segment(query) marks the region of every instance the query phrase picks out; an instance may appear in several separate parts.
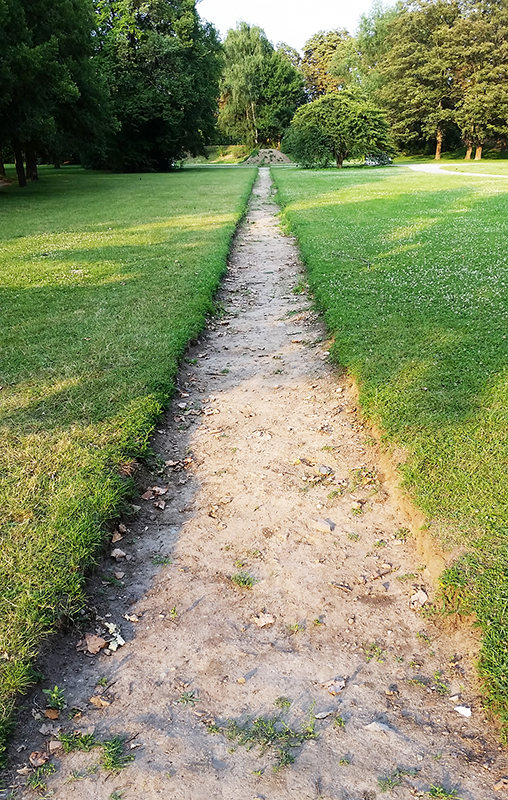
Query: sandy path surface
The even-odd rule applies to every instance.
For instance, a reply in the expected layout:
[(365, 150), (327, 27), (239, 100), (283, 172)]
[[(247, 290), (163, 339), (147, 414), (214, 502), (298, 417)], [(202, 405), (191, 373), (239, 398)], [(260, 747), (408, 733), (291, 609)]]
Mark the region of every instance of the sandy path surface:
[[(442, 631), (418, 609), (432, 586), (413, 541), (402, 532), (409, 524), (385, 480), (356, 411), (354, 390), (349, 379), (335, 375), (327, 363), (326, 342), (305, 296), (292, 293), (301, 271), (294, 242), (279, 232), (268, 169), (262, 169), (232, 254), (222, 294), (225, 312), (189, 352), (172, 409), (161, 422), (154, 445), (161, 456), (159, 475), (139, 475), (143, 489), (156, 486), (167, 493), (143, 499), (116, 546), (128, 556), (105, 562), (96, 583), (96, 615), (83, 622), (83, 632), (104, 634), (106, 621), (120, 626), (127, 643), (116, 651), (92, 655), (76, 652), (76, 634), (56, 638), (41, 659), (46, 685), (63, 687), (69, 706), (80, 710), (71, 722), (66, 712), (55, 723), (40, 718), (43, 696), (39, 688), (21, 710), (27, 721), (19, 730), (12, 750), (15, 766), (23, 770), (30, 752), (54, 749), (55, 774), (46, 779), (54, 798), (84, 800), (133, 799), (211, 800), (334, 798), (368, 800), (383, 796), (424, 798), (434, 785), (468, 800), (504, 796), (494, 790), (508, 765), (478, 700), (470, 657), (475, 641), (466, 631)], [(278, 747), (248, 748), (221, 732), (232, 720), (242, 727), (257, 718), (278, 719), (308, 738), (285, 749), (295, 762), (277, 769)], [(101, 752), (63, 754), (55, 741), (59, 727), (66, 731), (95, 731), (96, 737), (124, 736), (134, 761), (115, 775), (97, 767)], [(14, 797), (33, 798), (21, 774), (13, 774)], [(250, 589), (236, 586), (230, 577), (244, 572), (256, 581)], [(454, 710), (458, 706), (473, 710), (469, 718)], [(115, 585), (109, 575), (125, 572)]]

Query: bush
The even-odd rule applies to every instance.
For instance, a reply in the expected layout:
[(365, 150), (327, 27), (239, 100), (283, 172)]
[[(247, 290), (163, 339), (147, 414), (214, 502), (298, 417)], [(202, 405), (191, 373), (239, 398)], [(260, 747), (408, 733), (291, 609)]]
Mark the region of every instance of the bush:
[(303, 129), (292, 127), (288, 129), (282, 141), (281, 147), (282, 151), (288, 155), (303, 168), (322, 168), (327, 166), (333, 158), (332, 150), (327, 136), (316, 126), (309, 126)]

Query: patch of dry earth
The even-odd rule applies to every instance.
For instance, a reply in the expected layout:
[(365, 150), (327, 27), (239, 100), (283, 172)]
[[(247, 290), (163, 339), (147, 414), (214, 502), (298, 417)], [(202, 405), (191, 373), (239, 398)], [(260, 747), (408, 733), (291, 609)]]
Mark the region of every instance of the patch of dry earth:
[[(269, 170), (261, 168), (248, 213), (236, 240), (222, 294), (225, 312), (191, 349), (179, 379), (179, 392), (155, 439), (163, 460), (175, 463), (146, 483), (168, 488), (162, 510), (147, 499), (117, 546), (130, 556), (106, 570), (126, 572), (120, 588), (104, 584), (96, 605), (100, 616), (120, 625), (127, 643), (112, 654), (89, 656), (75, 652), (76, 634), (56, 639), (41, 660), (48, 684), (64, 687), (69, 704), (83, 710), (65, 729), (87, 730), (93, 725), (98, 736), (124, 735), (136, 760), (116, 776), (93, 769), (98, 752), (55, 755), (56, 774), (47, 781), (56, 798), (83, 800), (124, 799), (237, 800), (241, 798), (373, 800), (381, 794), (380, 780), (391, 775), (391, 797), (425, 796), (432, 785), (455, 789), (464, 800), (493, 798), (493, 786), (507, 770), (506, 759), (484, 717), (473, 681), (474, 638), (464, 630), (442, 630), (410, 604), (416, 592), (431, 593), (430, 580), (411, 539), (396, 538), (409, 523), (382, 474), (357, 412), (351, 380), (335, 375), (327, 362), (326, 342), (305, 296), (291, 293), (301, 270), (294, 241), (279, 232)], [(208, 726), (263, 716), (278, 715), (296, 728), (313, 719), (318, 737), (293, 750), (296, 762), (274, 772), (275, 753), (237, 747), (221, 733), (209, 733)], [(37, 719), (20, 729), (14, 747), (16, 766), (25, 765), (28, 752), (45, 747)], [(245, 571), (257, 581), (250, 589), (236, 587), (230, 577)], [(88, 699), (99, 692), (111, 704), (99, 711)], [(282, 696), (292, 701), (289, 709), (279, 709), (274, 702)], [(470, 719), (458, 714), (456, 705), (472, 708)], [(154, 568), (154, 561), (170, 558), (170, 565)], [(17, 798), (31, 798), (29, 790), (18, 789)], [(43, 702), (40, 690), (29, 703)], [(102, 676), (108, 686), (93, 688)], [(335, 695), (326, 686), (335, 680)]]

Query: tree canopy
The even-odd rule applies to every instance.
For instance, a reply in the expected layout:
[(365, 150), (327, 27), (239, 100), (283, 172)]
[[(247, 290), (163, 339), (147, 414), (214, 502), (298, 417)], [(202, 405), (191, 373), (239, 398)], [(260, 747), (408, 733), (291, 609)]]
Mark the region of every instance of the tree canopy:
[(243, 141), (251, 145), (262, 143), (273, 143), (279, 141), (295, 110), (304, 101), (303, 79), (294, 64), (294, 54), (285, 44), (277, 51), (270, 42), (261, 28), (240, 21), (236, 29), (229, 30), (224, 43), (224, 68), (221, 84), (219, 127), (224, 134)]
[(337, 167), (342, 168), (344, 160), (351, 158), (362, 158), (370, 154), (378, 154), (392, 150), (389, 134), (389, 126), (381, 111), (355, 92), (345, 91), (330, 93), (298, 109), (293, 118), (286, 147), (303, 165), (312, 166), (312, 153), (316, 154), (313, 161), (318, 165), (323, 163), (327, 151), (335, 160)]
[(98, 160), (115, 169), (129, 170), (169, 168), (186, 150), (195, 155), (203, 150), (214, 129), (220, 67), (219, 55), (220, 45), (216, 31), (212, 26), (201, 22), (195, 9), (195, 0), (149, 0), (141, 5), (135, 0), (95, 0), (98, 28), (96, 61), (108, 84), (116, 129), (103, 156)]

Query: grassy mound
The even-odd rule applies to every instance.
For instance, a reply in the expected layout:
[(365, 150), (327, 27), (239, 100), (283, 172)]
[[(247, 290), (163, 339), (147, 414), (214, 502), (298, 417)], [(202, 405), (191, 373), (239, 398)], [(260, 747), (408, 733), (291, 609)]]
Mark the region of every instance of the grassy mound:
[(144, 453), (155, 420), (171, 394), (178, 361), (188, 341), (201, 330), (223, 271), (235, 225), (243, 212), (257, 170), (193, 169), (166, 175), (108, 175), (67, 168), (57, 171), (43, 168), (41, 182), (24, 189), (0, 187), (1, 242), (0, 258), (2, 325), (0, 395), (0, 754), (1, 760), (15, 693), (30, 683), (30, 662), (41, 638), (50, 631), (61, 614), (80, 603), (84, 569), (91, 565), (104, 534), (102, 524), (117, 514), (130, 482), (121, 475), (121, 464)]
[(368, 170), (320, 171), (272, 170), (286, 221), (298, 238), (312, 289), (334, 339), (332, 356), (352, 373), (360, 385), (362, 406), (367, 416), (384, 430), (389, 440), (406, 449), (409, 458), (400, 467), (406, 489), (430, 518), (446, 547), (457, 545), (468, 553), (442, 577), (443, 595), (450, 608), (475, 613), (485, 633), (479, 666), (489, 701), (508, 726), (508, 647), (505, 634), (508, 618), (508, 402), (508, 258), (505, 251), (508, 213), (508, 180), (442, 173), (436, 175), (415, 173), (398, 166)]

